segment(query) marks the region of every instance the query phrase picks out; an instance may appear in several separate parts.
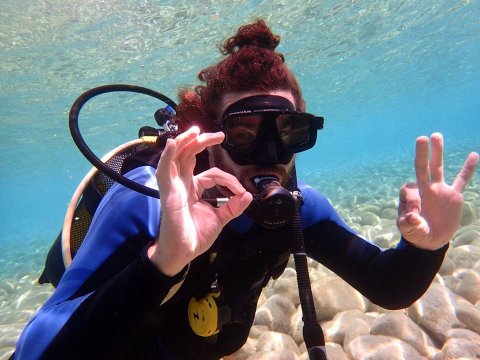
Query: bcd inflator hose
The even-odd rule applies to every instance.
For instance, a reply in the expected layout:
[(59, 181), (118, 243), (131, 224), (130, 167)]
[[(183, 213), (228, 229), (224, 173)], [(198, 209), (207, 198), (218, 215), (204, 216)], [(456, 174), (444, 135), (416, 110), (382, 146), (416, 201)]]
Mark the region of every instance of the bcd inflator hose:
[[(160, 93), (150, 89), (138, 86), (126, 84), (113, 84), (109, 85), (105, 85), (93, 88), (80, 95), (72, 105), (69, 115), (69, 126), (72, 137), (75, 143), (84, 156), (98, 169), (111, 178), (121, 184), (133, 190), (148, 196), (159, 198), (158, 190), (139, 184), (116, 172), (99, 159), (88, 146), (81, 135), (79, 128), (79, 115), (82, 108), (89, 100), (98, 95), (113, 92), (129, 92), (138, 93), (153, 97), (163, 102), (167, 105), (166, 111), (174, 111), (177, 106), (175, 102), (166, 96)], [(166, 137), (172, 136), (176, 136), (176, 134), (165, 132), (154, 139), (152, 138), (145, 139), (150, 144), (159, 143), (160, 139), (166, 141)], [(155, 116), (158, 123), (158, 115)]]

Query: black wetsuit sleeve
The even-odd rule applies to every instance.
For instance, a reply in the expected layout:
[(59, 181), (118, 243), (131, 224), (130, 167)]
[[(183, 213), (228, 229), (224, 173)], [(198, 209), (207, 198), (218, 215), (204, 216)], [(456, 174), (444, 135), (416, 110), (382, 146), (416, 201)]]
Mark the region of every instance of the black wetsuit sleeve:
[(308, 255), (332, 270), (374, 303), (388, 309), (399, 309), (407, 307), (417, 300), (427, 290), (440, 267), (443, 261), (448, 245), (436, 251), (424, 250), (414, 247), (402, 238), (401, 245), (391, 249), (384, 250), (350, 232), (333, 221), (322, 221), (306, 229), (305, 234), (305, 244)]
[(185, 273), (186, 269), (174, 277), (164, 276), (148, 259), (145, 247), (141, 254), (123, 270), (114, 277), (93, 292), (74, 312), (42, 356), (43, 359), (119, 359), (123, 356), (142, 333), (152, 313), (156, 310), (171, 288), (181, 280)]

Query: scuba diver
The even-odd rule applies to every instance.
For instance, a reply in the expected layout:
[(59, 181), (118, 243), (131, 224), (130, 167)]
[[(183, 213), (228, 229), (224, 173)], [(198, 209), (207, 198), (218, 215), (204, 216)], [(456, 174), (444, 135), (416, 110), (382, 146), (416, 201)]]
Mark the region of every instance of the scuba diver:
[[(295, 246), (293, 238), (299, 226), (304, 246), (296, 249), (296, 256), (306, 255), (328, 267), (374, 303), (388, 309), (401, 309), (409, 306), (427, 290), (440, 267), (451, 240), (461, 221), (464, 189), (472, 177), (478, 162), (478, 153), (470, 154), (452, 185), (445, 185), (443, 175), (443, 140), (439, 133), (417, 138), (415, 160), (416, 182), (401, 187), (397, 224), (402, 236), (395, 248), (382, 249), (359, 236), (345, 224), (326, 197), (295, 177), (295, 154), (313, 147), (319, 130), (323, 127), (323, 118), (307, 113), (298, 82), (286, 65), (284, 56), (275, 50), (280, 40), (261, 19), (243, 26), (220, 47), (224, 58), (216, 64), (200, 71), (198, 78), (202, 84), (179, 92), (179, 102), (172, 119), (178, 127), (178, 136), (169, 138), (162, 150), (143, 157), (139, 155), (125, 160), (121, 171), (126, 178), (159, 191), (159, 199), (132, 190), (118, 183), (113, 184), (100, 201), (83, 243), (61, 278), (55, 292), (31, 319), (20, 336), (13, 358), (17, 360), (32, 359), (219, 359), (240, 349), (247, 340), (261, 292), (270, 280), (281, 275)], [(315, 347), (325, 347), (321, 342), (308, 349), (312, 358), (326, 358)], [(294, 222), (292, 213), (299, 215), (300, 222)]]

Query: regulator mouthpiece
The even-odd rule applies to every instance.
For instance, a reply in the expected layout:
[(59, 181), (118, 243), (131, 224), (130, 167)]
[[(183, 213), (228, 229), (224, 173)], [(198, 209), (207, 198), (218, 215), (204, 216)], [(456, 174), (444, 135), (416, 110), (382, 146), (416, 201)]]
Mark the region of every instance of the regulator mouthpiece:
[(262, 226), (268, 229), (273, 229), (281, 227), (287, 224), (292, 219), (296, 204), (296, 201), (292, 194), (280, 184), (277, 178), (272, 176), (258, 176), (253, 179), (258, 193), (254, 197), (253, 201), (247, 210), (247, 212), (251, 218)]

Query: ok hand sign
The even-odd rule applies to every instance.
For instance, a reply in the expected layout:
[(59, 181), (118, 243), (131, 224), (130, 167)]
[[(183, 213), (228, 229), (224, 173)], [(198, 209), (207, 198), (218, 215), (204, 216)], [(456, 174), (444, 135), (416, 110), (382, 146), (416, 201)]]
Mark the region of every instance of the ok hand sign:
[[(416, 174), (416, 183), (408, 183), (402, 186), (400, 193), (400, 198), (397, 223), (399, 229), (405, 239), (419, 248), (434, 250), (441, 248), (451, 240), (461, 221), (463, 201), (463, 192), (474, 173), (479, 160), (479, 155), (474, 152), (470, 153), (452, 185), (444, 183), (443, 162), (443, 138), (441, 134), (435, 133), (429, 138), (425, 136), (419, 137), (416, 141), (415, 170)], [(431, 154), (429, 159), (429, 141), (431, 145)]]

